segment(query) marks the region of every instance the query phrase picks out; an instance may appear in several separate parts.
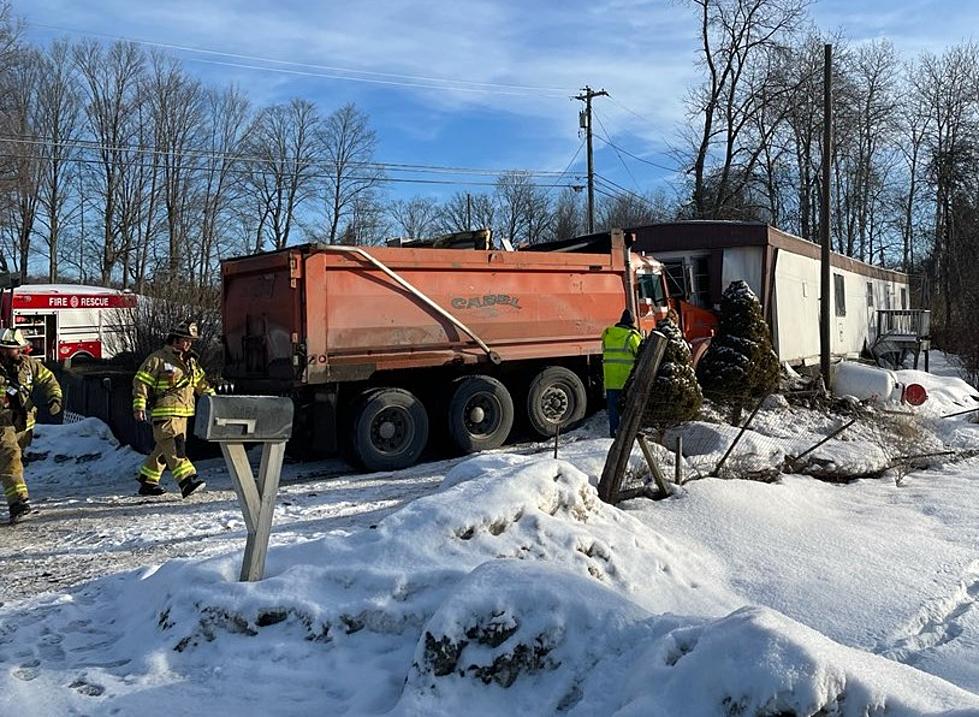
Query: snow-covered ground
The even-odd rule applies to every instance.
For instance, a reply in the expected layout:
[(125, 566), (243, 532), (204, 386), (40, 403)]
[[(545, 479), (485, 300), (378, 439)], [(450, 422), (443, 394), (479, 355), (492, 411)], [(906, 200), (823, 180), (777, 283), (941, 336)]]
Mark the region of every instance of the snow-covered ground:
[[(264, 582), (236, 583), (244, 528), (226, 473), (218, 460), (200, 464), (211, 490), (199, 498), (150, 502), (128, 497), (141, 456), (117, 448), (97, 421), (41, 429), (27, 474), (42, 511), (33, 521), (0, 530), (0, 714), (0, 715), (377, 714), (865, 715), (979, 714), (979, 459), (934, 464), (930, 469), (838, 484), (787, 474), (775, 483), (707, 478), (692, 480), (667, 501), (632, 500), (615, 509), (600, 502), (594, 488), (609, 445), (598, 418), (571, 437), (555, 462), (543, 446), (523, 446), (464, 460), (442, 461), (395, 474), (356, 476), (337, 463), (287, 465)], [(759, 413), (747, 444), (767, 461), (782, 460), (839, 425), (842, 418), (773, 401)], [(943, 420), (934, 416), (978, 404), (969, 385), (935, 375), (922, 377), (935, 401), (912, 420), (931, 446), (959, 451), (979, 447), (979, 427), (965, 417)], [(894, 452), (872, 430), (858, 426), (828, 444), (815, 464), (858, 473)], [(695, 477), (727, 447), (730, 431), (695, 423), (684, 436), (684, 474)]]

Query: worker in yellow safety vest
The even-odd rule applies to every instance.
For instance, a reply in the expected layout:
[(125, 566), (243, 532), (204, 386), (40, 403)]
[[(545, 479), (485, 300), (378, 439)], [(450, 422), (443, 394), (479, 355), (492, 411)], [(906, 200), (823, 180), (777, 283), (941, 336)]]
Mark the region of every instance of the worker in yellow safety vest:
[(30, 345), (20, 330), (7, 328), (0, 333), (0, 477), (9, 509), (10, 522), (15, 522), (32, 511), (24, 475), (22, 452), (30, 444), (36, 420), (36, 408), (32, 400), (32, 394), (35, 388), (39, 388), (44, 392), (50, 415), (54, 416), (62, 411), (62, 390), (53, 373), (40, 361), (21, 352)]
[(642, 339), (642, 334), (635, 328), (635, 321), (631, 311), (626, 309), (622, 314), (618, 323), (605, 329), (602, 336), (603, 356), (603, 374), (607, 403), (610, 437), (615, 437), (619, 424), (619, 402), (621, 394), (637, 357)]
[(140, 483), (138, 494), (142, 496), (161, 496), (167, 491), (159, 484), (164, 470), (168, 467), (178, 483), (184, 499), (206, 484), (198, 478), (194, 465), (186, 456), (186, 438), (188, 419), (194, 415), (197, 396), (215, 394), (207, 380), (196, 353), (190, 348), (199, 335), (197, 323), (185, 322), (172, 329), (163, 348), (150, 355), (139, 368), (133, 383), (133, 412), (138, 423), (146, 421), (148, 408), (156, 446), (139, 471), (138, 479)]

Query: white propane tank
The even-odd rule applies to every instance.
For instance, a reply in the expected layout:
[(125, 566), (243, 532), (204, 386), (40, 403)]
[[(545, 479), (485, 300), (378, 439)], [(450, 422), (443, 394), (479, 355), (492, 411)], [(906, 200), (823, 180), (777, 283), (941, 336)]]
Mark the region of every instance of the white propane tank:
[(835, 366), (832, 378), (832, 393), (843, 396), (852, 396), (860, 400), (900, 401), (903, 389), (893, 372), (881, 368), (853, 362), (844, 361)]

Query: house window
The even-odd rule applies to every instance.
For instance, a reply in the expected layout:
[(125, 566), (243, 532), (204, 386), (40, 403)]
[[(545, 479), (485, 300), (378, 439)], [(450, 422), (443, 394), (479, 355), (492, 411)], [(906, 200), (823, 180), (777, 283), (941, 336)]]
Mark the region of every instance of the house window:
[(837, 317), (842, 317), (846, 316), (846, 299), (844, 281), (844, 276), (841, 274), (834, 274), (835, 313)]
[(906, 288), (901, 288), (901, 306), (902, 310), (908, 310), (908, 294)]
[(871, 308), (874, 306), (874, 299), (873, 282), (867, 282), (867, 306)]

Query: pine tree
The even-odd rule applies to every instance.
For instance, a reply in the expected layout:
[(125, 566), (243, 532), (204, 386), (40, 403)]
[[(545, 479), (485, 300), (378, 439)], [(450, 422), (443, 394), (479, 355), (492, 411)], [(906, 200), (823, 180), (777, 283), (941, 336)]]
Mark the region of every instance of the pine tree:
[(723, 294), (720, 309), (719, 330), (697, 367), (697, 374), (705, 395), (713, 400), (731, 405), (736, 416), (746, 404), (754, 398), (760, 398), (772, 391), (778, 383), (779, 363), (771, 343), (769, 328), (764, 318), (760, 303), (745, 281), (740, 280), (731, 283)]
[[(668, 317), (657, 322), (657, 330), (667, 337), (668, 343), (659, 367), (656, 378), (645, 405), (642, 426), (652, 427), (661, 432), (673, 425), (692, 419), (700, 409), (703, 397), (692, 363), (692, 357), (689, 346), (675, 322)], [(629, 394), (634, 375), (630, 377), (623, 391), (623, 397)], [(639, 351), (646, 349), (645, 342)]]

